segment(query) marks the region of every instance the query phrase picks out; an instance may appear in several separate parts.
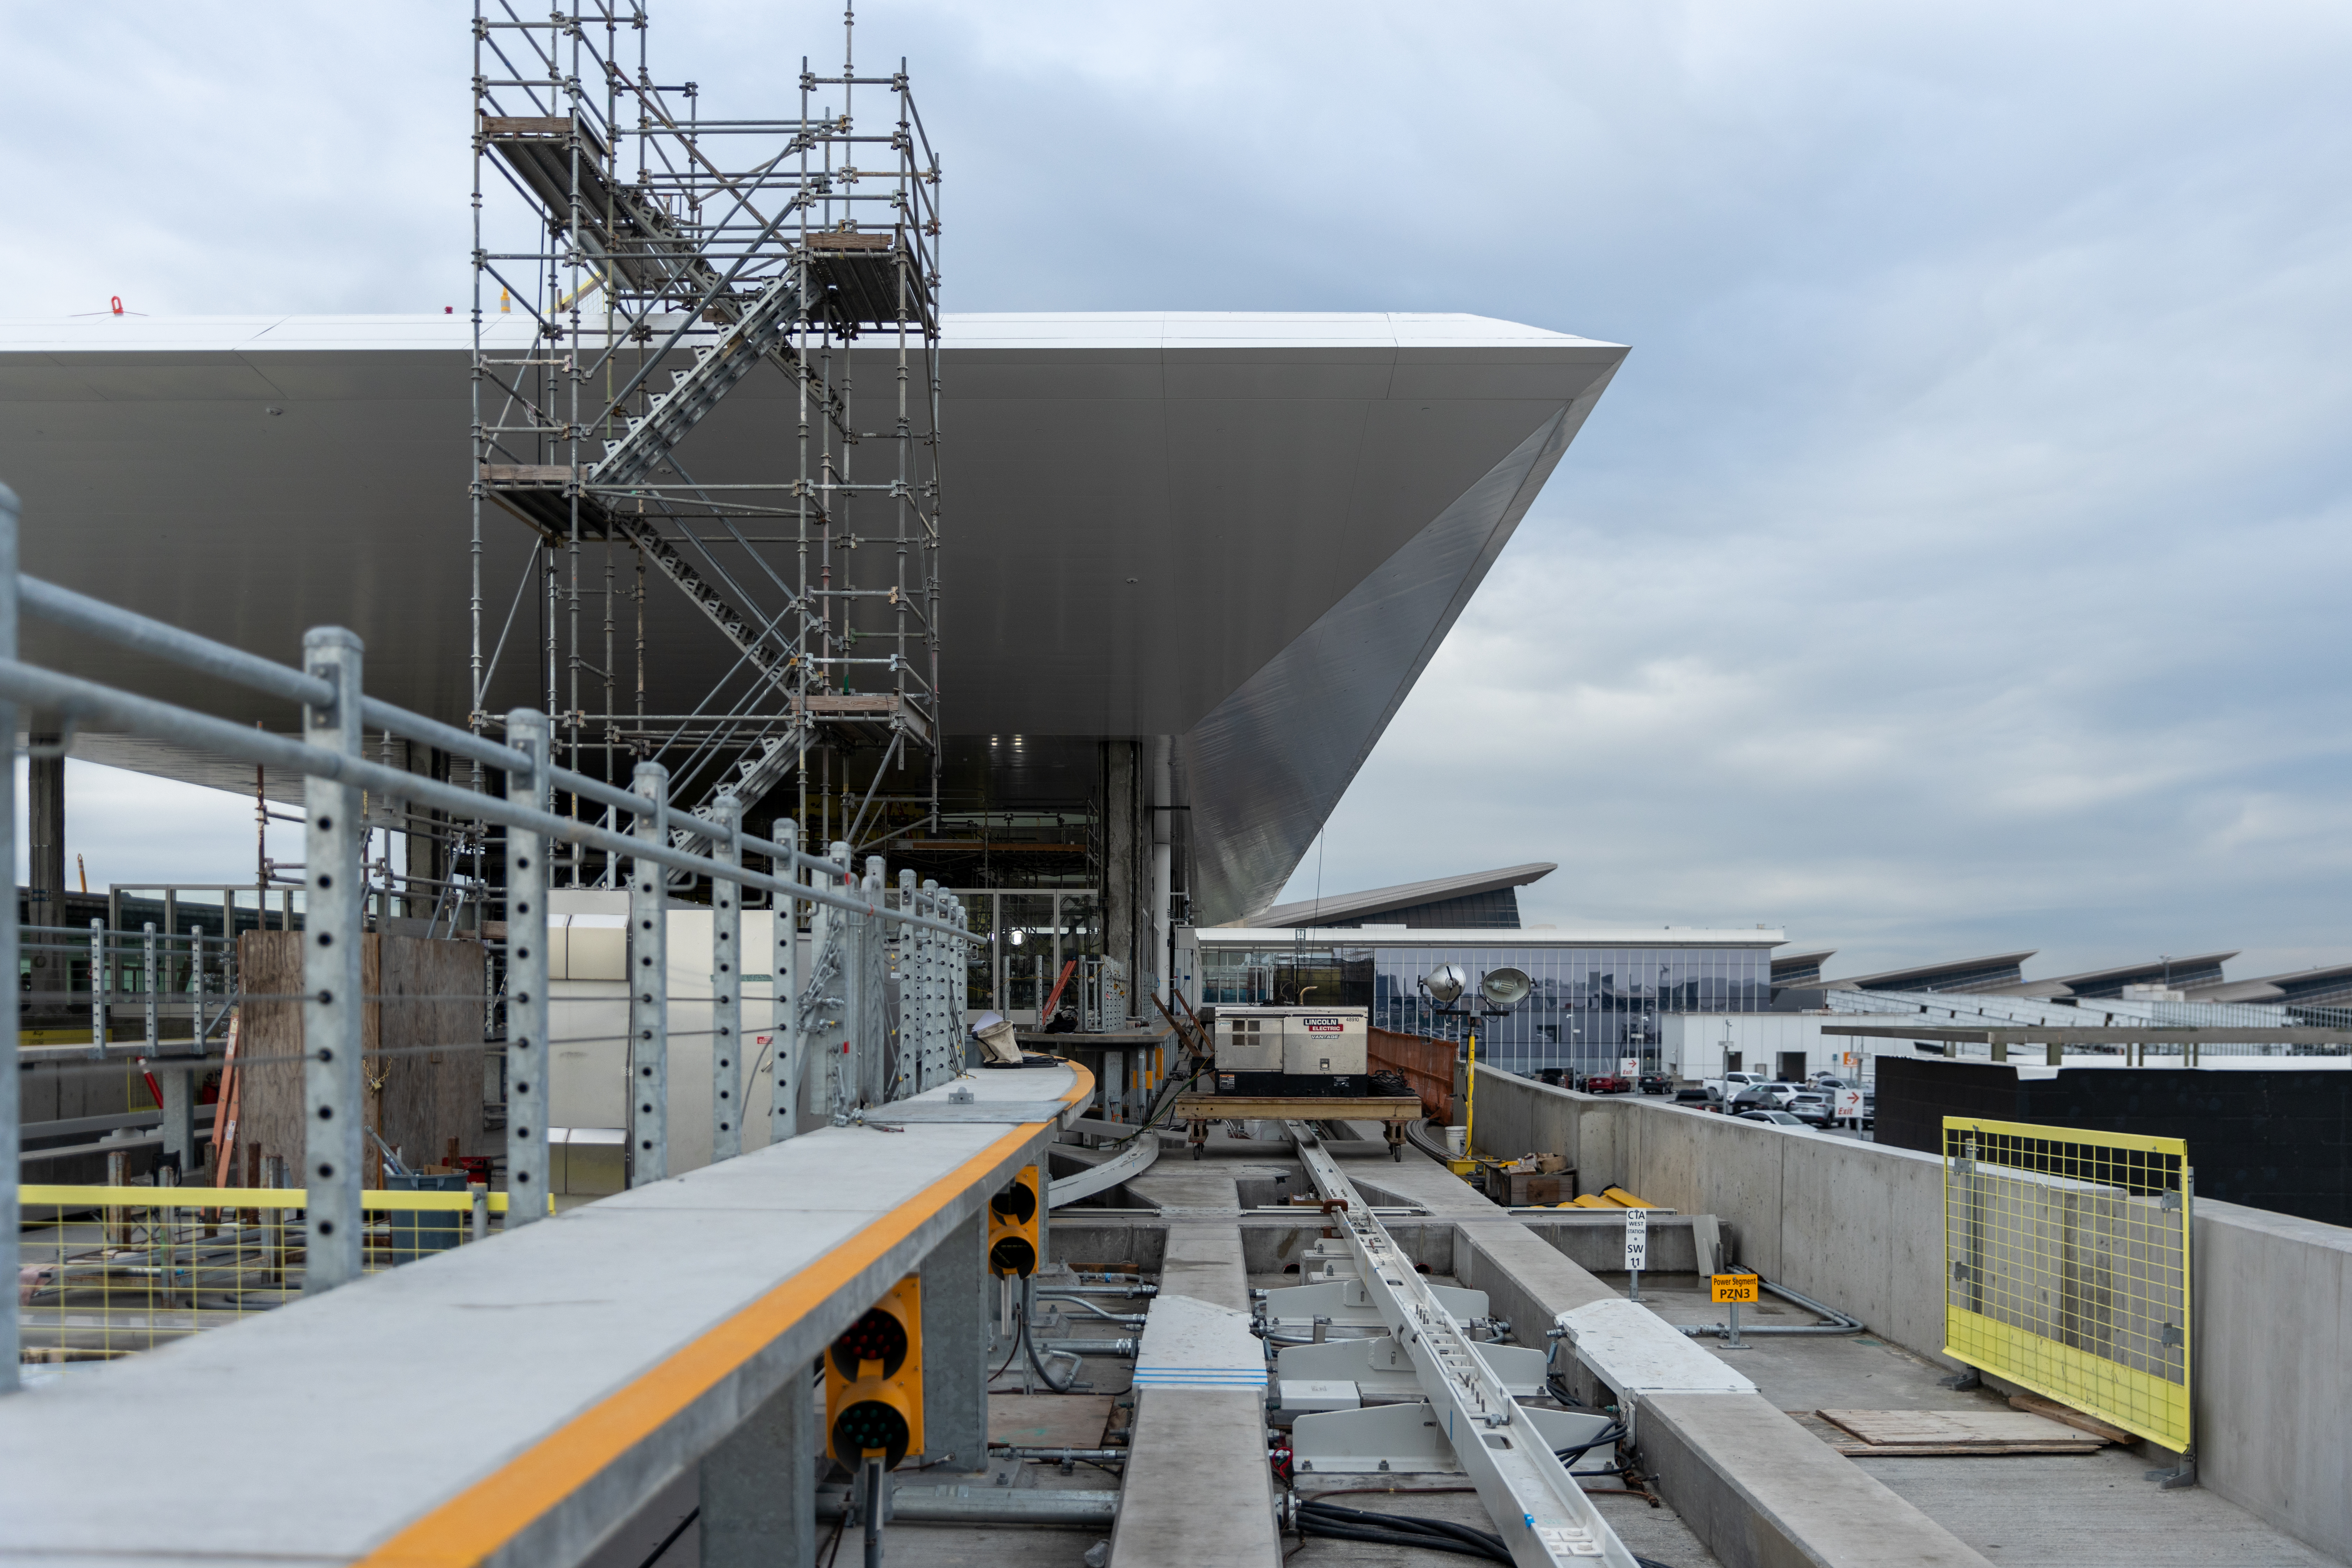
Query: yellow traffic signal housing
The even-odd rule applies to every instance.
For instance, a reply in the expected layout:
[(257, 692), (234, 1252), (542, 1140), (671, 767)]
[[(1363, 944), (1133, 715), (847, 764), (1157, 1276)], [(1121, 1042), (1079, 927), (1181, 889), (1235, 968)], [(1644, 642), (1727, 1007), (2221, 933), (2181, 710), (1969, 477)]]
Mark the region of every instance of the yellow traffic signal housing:
[(1040, 1260), (1040, 1219), (1042, 1205), (1039, 1167), (1033, 1165), (1021, 1169), (1008, 1184), (992, 1198), (989, 1209), (989, 1267), (994, 1274), (1026, 1277), (1034, 1273)]
[(880, 1457), (886, 1468), (895, 1468), (909, 1452), (922, 1452), (924, 1441), (919, 1277), (909, 1274), (833, 1343), (825, 1358), (826, 1454), (853, 1472), (868, 1458)]

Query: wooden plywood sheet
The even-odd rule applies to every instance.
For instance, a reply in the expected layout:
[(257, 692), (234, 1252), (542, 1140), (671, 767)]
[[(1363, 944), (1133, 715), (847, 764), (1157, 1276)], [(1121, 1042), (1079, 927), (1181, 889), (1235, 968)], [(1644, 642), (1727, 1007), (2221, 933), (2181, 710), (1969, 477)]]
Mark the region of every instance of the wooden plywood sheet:
[[(488, 1000), (485, 950), (475, 941), (371, 935), (363, 946), (362, 985), (369, 1001), (362, 1016), (366, 1124), (404, 1152), (412, 1168), (440, 1163), (455, 1137), (462, 1153), (485, 1153), (483, 1029)], [(249, 1152), (286, 1159), (289, 1184), (299, 1185), (305, 1151), (301, 934), (273, 931), (243, 933), (239, 939), (241, 1105), (237, 1181), (247, 1179)], [(367, 1151), (366, 1184), (381, 1186), (379, 1158), (372, 1142)]]
[(2086, 1453), (2104, 1446), (2104, 1438), (2032, 1413), (2015, 1410), (1884, 1410), (1823, 1409), (1810, 1413), (1822, 1426), (1807, 1425), (1842, 1453), (1859, 1456)]
[(1013, 1394), (989, 1394), (989, 1441), (1019, 1447), (1093, 1448), (1102, 1447), (1113, 1404), (1114, 1395), (1026, 1395)]

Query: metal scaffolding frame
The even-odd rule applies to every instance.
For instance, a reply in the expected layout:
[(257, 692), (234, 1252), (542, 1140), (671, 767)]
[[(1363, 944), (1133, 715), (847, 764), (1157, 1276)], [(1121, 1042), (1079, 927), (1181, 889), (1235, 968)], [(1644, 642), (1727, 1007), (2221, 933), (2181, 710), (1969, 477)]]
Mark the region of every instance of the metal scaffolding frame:
[[(841, 72), (820, 76), (803, 60), (796, 117), (709, 119), (697, 84), (657, 82), (647, 65), (646, 6), (600, 0), (526, 15), (506, 0), (477, 0), (475, 21), (471, 722), (478, 732), (499, 728), (488, 693), (502, 658), (515, 658), (522, 599), (538, 598), (540, 702), (555, 719), (557, 753), (572, 768), (619, 784), (637, 761), (666, 765), (683, 806), (670, 835), (679, 848), (709, 836), (730, 795), (748, 811), (782, 786), (796, 789), (786, 814), (813, 827), (812, 841), (863, 845), (938, 818), (940, 781), (939, 168), (906, 75), (858, 75), (847, 11)], [(733, 651), (728, 671), (685, 713), (647, 713), (646, 566), (681, 590)], [(747, 376), (782, 375), (794, 427), (772, 445), (783, 471), (698, 477), (680, 455), (690, 432)], [(536, 535), (532, 558), (509, 603), (482, 580), (486, 514), (520, 518)], [(569, 882), (613, 885), (613, 862), (574, 847), (562, 868)], [(634, 611), (635, 680), (623, 672), (623, 620)], [(879, 94), (887, 107), (877, 124), (856, 115)], [(857, 383), (885, 375), (879, 396)]]

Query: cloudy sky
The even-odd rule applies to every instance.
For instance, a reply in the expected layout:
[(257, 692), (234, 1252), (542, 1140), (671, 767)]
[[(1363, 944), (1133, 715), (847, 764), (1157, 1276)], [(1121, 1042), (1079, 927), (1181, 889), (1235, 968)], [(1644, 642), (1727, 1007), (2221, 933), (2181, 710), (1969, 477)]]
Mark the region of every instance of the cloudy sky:
[[(875, 0), (857, 29), (866, 63), (908, 56), (947, 174), (954, 308), (1469, 310), (1633, 344), (1633, 357), (1289, 889), (1336, 890), (1540, 858), (1562, 868), (1524, 898), (1534, 921), (1772, 924), (1843, 952), (1834, 972), (2038, 945), (2037, 973), (2237, 945), (2239, 975), (2352, 958), (2345, 597), (2352, 560), (2352, 11), (2316, 5), (1706, 4), (947, 5)], [(0, 257), (7, 310), (38, 317), (125, 304), (155, 313), (430, 310), (466, 297), (467, 25), (457, 6), (37, 5), (0, 4), (0, 145), (20, 220)], [(96, 884), (133, 874), (236, 878), (250, 868), (250, 808), (78, 768), (76, 839)], [(831, 7), (669, 0), (656, 6), (656, 74), (699, 80), (712, 109), (789, 93), (803, 53), (838, 57)]]

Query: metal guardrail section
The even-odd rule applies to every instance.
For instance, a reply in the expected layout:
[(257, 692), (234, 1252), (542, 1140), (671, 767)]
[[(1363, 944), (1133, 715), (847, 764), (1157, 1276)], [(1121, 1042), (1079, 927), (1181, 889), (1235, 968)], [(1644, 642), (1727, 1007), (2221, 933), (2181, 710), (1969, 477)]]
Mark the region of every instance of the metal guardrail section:
[(1307, 1123), (1286, 1123), (1321, 1198), (1340, 1206), (1337, 1215), (1368, 1293), (1391, 1334), (1411, 1357), (1418, 1383), (1518, 1568), (1545, 1568), (1600, 1561), (1620, 1568), (1636, 1568), (1637, 1562), (1570, 1477), (1532, 1420), (1485, 1362)]
[(2191, 1443), (2190, 1233), (2193, 1180), (2184, 1140), (1952, 1117), (1944, 1118), (1946, 1354), (2185, 1453)]
[[(664, 873), (712, 881), (715, 1037), (723, 1048), (741, 1041), (740, 907), (747, 891), (814, 908), (851, 975), (877, 970), (881, 945), (894, 935), (908, 947), (916, 993), (900, 1037), (901, 1071), (885, 1072), (888, 1024), (879, 1006), (848, 1006), (850, 1052), (824, 1054), (835, 1117), (929, 1089), (958, 1070), (959, 1015), (946, 1004), (960, 966), (944, 951), (975, 939), (953, 894), (902, 875), (893, 901), (879, 856), (854, 870), (846, 843), (820, 857), (802, 850), (794, 823), (780, 823), (777, 842), (745, 834), (732, 801), (708, 829), (716, 853), (699, 856), (671, 841), (667, 773), (642, 762), (627, 787), (553, 766), (550, 718), (520, 708), (505, 716), (505, 743), (364, 696), (362, 640), (344, 628), (315, 628), (305, 635), (303, 668), (294, 669), (18, 573), (18, 500), (0, 485), (0, 732), (13, 733), (22, 709), (55, 715), (68, 730), (89, 723), (304, 777), (302, 1015), (306, 1293), (329, 1289), (362, 1273), (367, 1229), (362, 1205), (364, 900), (362, 791), (506, 833), (506, 1061), (509, 1092), (506, 1157), (516, 1227), (541, 1217), (547, 1185), (548, 955), (544, 937), (552, 844), (583, 844), (626, 860), (632, 905), (633, 1182), (666, 1176), (667, 1016)], [(288, 738), (17, 660), (19, 611), (298, 705), (301, 739)], [(791, 1139), (808, 1060), (793, 921), (777, 921), (773, 989), (773, 1138)], [(499, 770), (495, 794), (366, 761), (364, 731), (397, 732)], [(0, 1279), (17, 1277), (19, 1074), (0, 1070)], [(714, 1151), (729, 1149), (743, 1105), (741, 1049), (715, 1052)], [(19, 971), (18, 910), (0, 900), (0, 975)], [(0, 1394), (17, 1384), (18, 1324), (0, 1313)], [(0, 769), (0, 860), (13, 850), (15, 773)], [(610, 826), (552, 810), (556, 790), (609, 808)], [(0, 1061), (14, 1068), (18, 1018), (11, 1008), (0, 1031)], [(768, 859), (773, 872), (746, 867), (745, 851)]]

